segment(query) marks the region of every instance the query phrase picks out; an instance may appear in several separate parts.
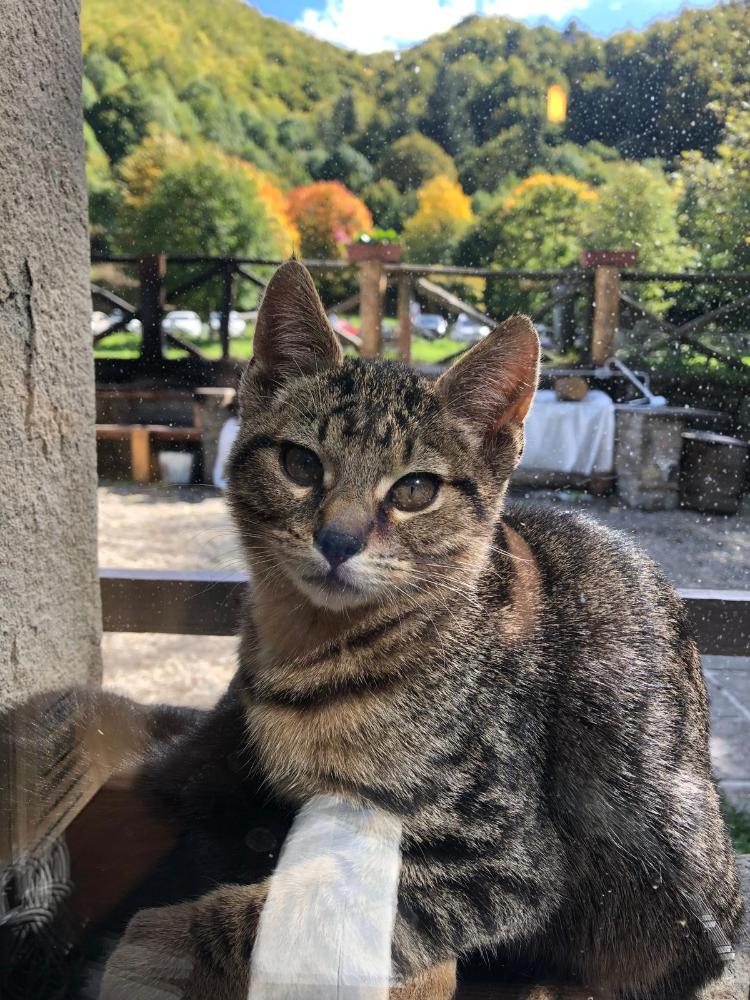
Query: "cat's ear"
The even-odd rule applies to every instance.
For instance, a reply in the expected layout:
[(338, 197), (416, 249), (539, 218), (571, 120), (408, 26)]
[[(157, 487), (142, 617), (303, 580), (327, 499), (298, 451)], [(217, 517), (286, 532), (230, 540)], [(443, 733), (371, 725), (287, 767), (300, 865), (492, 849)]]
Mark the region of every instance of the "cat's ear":
[(490, 445), (502, 428), (521, 428), (531, 405), (538, 381), (540, 345), (538, 335), (530, 319), (526, 316), (516, 315), (506, 320), (456, 362), (437, 382), (437, 391), (449, 408), (472, 426), (486, 444)]
[(309, 271), (299, 262), (293, 259), (281, 265), (269, 281), (259, 310), (253, 341), (254, 375), (270, 386), (280, 385), (290, 377), (312, 374), (339, 364), (342, 359), (342, 353), (334, 333), (329, 323)]

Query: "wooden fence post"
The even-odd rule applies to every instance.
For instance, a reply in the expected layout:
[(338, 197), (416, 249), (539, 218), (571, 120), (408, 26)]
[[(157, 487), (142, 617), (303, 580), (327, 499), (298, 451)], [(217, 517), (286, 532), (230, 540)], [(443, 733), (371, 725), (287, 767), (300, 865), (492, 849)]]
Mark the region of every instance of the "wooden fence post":
[(162, 331), (161, 327), (166, 299), (165, 277), (167, 266), (165, 255), (145, 255), (140, 261), (140, 303), (139, 310), (142, 332), (141, 361), (148, 365), (158, 365), (162, 359)]
[(360, 279), (360, 307), (362, 347), (361, 354), (365, 357), (375, 357), (380, 354), (382, 343), (381, 327), (386, 279), (381, 260), (363, 260), (359, 263)]
[(594, 269), (593, 292), (593, 317), (591, 330), (590, 357), (593, 365), (602, 365), (612, 356), (614, 338), (619, 326), (620, 310), (620, 273), (623, 268), (631, 267), (636, 263), (638, 255), (636, 251), (622, 250), (588, 250), (581, 255), (582, 266)]
[(594, 312), (592, 328), (591, 357), (593, 365), (602, 365), (611, 357), (614, 337), (619, 325), (620, 299), (620, 275), (618, 267), (600, 266), (595, 269), (594, 282)]
[(411, 344), (412, 328), (411, 313), (412, 289), (412, 280), (409, 273), (401, 271), (398, 273), (397, 306), (399, 354), (399, 359), (406, 364), (410, 363), (411, 357)]
[(230, 316), (233, 307), (234, 275), (234, 265), (230, 259), (223, 262), (222, 275), (222, 301), (220, 315), (220, 328), (219, 328), (222, 357), (223, 361), (229, 358)]

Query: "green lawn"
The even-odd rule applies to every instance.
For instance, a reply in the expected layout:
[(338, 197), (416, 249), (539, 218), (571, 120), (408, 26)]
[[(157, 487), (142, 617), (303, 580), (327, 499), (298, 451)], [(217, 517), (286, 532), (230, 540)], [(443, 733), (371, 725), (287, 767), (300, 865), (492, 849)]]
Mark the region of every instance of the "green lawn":
[[(95, 358), (128, 360), (138, 357), (140, 346), (140, 334), (122, 331), (111, 335), (93, 348)], [(252, 353), (252, 334), (230, 339), (230, 357), (240, 359), (248, 359)], [(219, 360), (221, 356), (221, 346), (216, 338), (203, 337), (189, 342), (199, 349), (211, 360)], [(165, 356), (170, 359), (184, 358), (186, 353), (178, 348), (169, 346), (165, 348)]]
[[(138, 357), (140, 346), (140, 334), (122, 331), (112, 334), (94, 348), (94, 358), (128, 360)], [(431, 341), (415, 336), (412, 340), (412, 361), (418, 364), (433, 364), (444, 360), (463, 349), (465, 345), (451, 340), (446, 337)], [(230, 356), (239, 360), (248, 359), (252, 353), (252, 334), (230, 339)], [(221, 346), (215, 338), (204, 338), (189, 341), (204, 353), (210, 360), (218, 360), (221, 356)], [(393, 341), (385, 341), (384, 356), (392, 359), (397, 356), (397, 343)], [(186, 356), (185, 352), (173, 347), (166, 347), (165, 356), (170, 359), (178, 359)]]

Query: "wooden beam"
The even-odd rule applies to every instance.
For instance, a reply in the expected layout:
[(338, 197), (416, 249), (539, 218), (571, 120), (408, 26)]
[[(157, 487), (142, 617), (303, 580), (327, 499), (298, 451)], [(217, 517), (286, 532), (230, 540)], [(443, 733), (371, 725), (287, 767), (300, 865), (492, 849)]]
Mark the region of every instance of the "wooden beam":
[[(101, 569), (100, 574), (104, 630), (114, 632), (147, 632), (198, 635), (231, 635), (237, 632), (243, 598), (249, 580), (247, 574), (212, 571), (161, 571)], [(750, 591), (691, 589), (677, 590), (685, 604), (701, 653), (713, 655), (750, 656)]]
[(438, 302), (442, 305), (446, 306), (454, 313), (464, 313), (472, 319), (480, 323), (494, 327), (496, 324), (494, 320), (470, 304), (464, 301), (440, 286), (424, 278), (419, 278), (416, 283), (417, 287), (427, 298)]
[(231, 635), (237, 632), (241, 605), (248, 580), (246, 574), (234, 574), (211, 571), (165, 571), (100, 569), (100, 578), (104, 630), (115, 632), (160, 633), (195, 635)]

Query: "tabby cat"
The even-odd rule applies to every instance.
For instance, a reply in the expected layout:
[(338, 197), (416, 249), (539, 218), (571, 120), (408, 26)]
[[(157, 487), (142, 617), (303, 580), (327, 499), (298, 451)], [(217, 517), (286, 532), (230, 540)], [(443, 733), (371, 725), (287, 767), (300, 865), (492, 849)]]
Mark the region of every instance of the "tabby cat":
[[(456, 960), (483, 953), (505, 968), (523, 965), (557, 981), (583, 984), (588, 996), (644, 1000), (685, 1000), (720, 973), (742, 914), (736, 872), (709, 764), (707, 699), (700, 664), (681, 603), (656, 566), (623, 537), (577, 516), (505, 505), (507, 483), (523, 449), (523, 424), (537, 384), (539, 345), (532, 323), (520, 315), (505, 321), (433, 383), (400, 363), (343, 358), (306, 268), (290, 260), (271, 279), (258, 317), (253, 357), (240, 387), (241, 429), (230, 460), (228, 498), (253, 577), (236, 680), (213, 718), (175, 750), (188, 786), (202, 748), (212, 745), (214, 758), (234, 748), (239, 781), (265, 788), (292, 813), (315, 795), (331, 795), (384, 810), (402, 823), (401, 868), (392, 950), (399, 996), (438, 1000), (454, 995)], [(192, 903), (140, 913), (131, 924), (125, 943), (158, 948), (192, 970), (182, 996), (245, 998), (253, 937), (266, 889), (258, 884), (222, 886)]]

